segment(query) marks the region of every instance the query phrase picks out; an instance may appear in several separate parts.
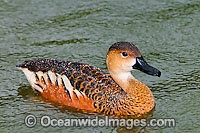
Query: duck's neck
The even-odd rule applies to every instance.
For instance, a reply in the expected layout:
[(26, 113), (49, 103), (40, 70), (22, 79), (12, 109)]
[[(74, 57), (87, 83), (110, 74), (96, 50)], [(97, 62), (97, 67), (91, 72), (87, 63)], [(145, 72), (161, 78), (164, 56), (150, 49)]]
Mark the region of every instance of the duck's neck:
[(143, 92), (150, 93), (151, 93), (151, 92), (147, 86), (133, 77), (134, 76), (130, 73), (132, 72), (126, 72), (122, 73), (111, 71), (110, 72), (110, 73), (112, 77), (115, 81), (125, 92), (129, 94), (133, 94), (135, 95)]
[(124, 73), (120, 73), (112, 71), (110, 71), (110, 73), (112, 77), (115, 81), (125, 92), (129, 93), (130, 87), (130, 81), (136, 80), (132, 75), (130, 72)]
[(127, 92), (129, 87), (129, 83), (130, 79), (135, 79), (130, 72), (126, 73), (119, 73), (111, 71), (110, 72), (110, 73), (112, 77), (118, 85), (122, 88), (123, 88), (124, 91)]

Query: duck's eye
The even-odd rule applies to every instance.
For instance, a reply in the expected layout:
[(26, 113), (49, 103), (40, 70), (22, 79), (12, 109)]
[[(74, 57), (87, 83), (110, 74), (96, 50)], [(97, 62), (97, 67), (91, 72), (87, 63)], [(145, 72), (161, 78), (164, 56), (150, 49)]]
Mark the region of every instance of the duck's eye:
[(128, 55), (128, 53), (126, 52), (122, 52), (122, 56), (125, 57), (129, 56)]

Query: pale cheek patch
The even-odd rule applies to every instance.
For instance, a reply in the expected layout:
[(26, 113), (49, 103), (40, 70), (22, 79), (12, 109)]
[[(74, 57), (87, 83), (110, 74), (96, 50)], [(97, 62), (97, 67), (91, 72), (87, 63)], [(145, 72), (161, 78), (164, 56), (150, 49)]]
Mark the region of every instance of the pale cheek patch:
[(131, 62), (131, 66), (135, 65), (136, 63), (136, 59), (132, 59)]
[(125, 72), (129, 72), (133, 70), (132, 66), (136, 64), (136, 60), (134, 59), (130, 59), (128, 60), (124, 63), (122, 65), (122, 70)]
[(133, 67), (136, 63), (136, 59), (134, 59), (130, 61), (131, 66), (130, 64), (131, 71), (132, 69), (133, 71), (132, 65)]

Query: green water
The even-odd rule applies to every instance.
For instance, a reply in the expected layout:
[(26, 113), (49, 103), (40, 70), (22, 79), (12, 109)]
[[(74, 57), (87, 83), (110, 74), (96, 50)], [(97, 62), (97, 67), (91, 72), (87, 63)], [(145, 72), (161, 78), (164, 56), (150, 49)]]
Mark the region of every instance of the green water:
[[(200, 132), (200, 1), (196, 0), (141, 0), (133, 1), (129, 0), (119, 1), (115, 0), (103, 1), (69, 1), (61, 0), (57, 1), (43, 0), (18, 0), (14, 1), (8, 0), (0, 0), (0, 85), (0, 132), (57, 132), (121, 132)], [(93, 115), (69, 110), (46, 101), (32, 91), (29, 84), (24, 75), (20, 70), (16, 69), (15, 65), (21, 63), (25, 60), (40, 58), (48, 58), (65, 59), (92, 64), (102, 69), (106, 70), (106, 66), (105, 59), (108, 48), (117, 41), (128, 41), (132, 42), (138, 47), (145, 58), (149, 63), (163, 72), (160, 78), (147, 75), (138, 71), (132, 72), (135, 77), (150, 87), (155, 97), (156, 107), (152, 115), (153, 118), (176, 118), (176, 128), (160, 128), (156, 127), (136, 128), (130, 130), (120, 127), (81, 127), (55, 128), (51, 127), (45, 128), (38, 124), (33, 128), (26, 127), (24, 123), (24, 119), (27, 114), (32, 114), (40, 117), (44, 115), (48, 115), (57, 118), (86, 118)]]

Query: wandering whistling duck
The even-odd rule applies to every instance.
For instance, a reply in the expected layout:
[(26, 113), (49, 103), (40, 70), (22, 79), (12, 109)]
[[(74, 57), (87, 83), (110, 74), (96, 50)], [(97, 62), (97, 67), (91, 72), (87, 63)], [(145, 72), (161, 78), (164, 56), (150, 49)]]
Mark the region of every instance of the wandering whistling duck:
[(127, 42), (117, 42), (110, 47), (106, 59), (107, 67), (110, 73), (106, 73), (106, 72), (94, 66), (87, 64), (64, 60), (46, 59), (42, 59), (25, 61), (24, 63), (17, 66), (19, 68), (24, 72), (29, 82), (33, 89), (37, 92), (43, 97), (51, 101), (68, 106), (84, 110), (101, 113), (108, 115), (121, 116), (131, 116), (137, 118), (147, 114), (155, 107), (155, 102), (154, 97), (151, 92), (149, 88), (144, 84), (136, 79), (132, 76), (131, 71), (137, 69), (147, 74), (160, 77), (161, 72), (155, 68), (147, 64), (147, 63), (142, 56), (139, 50), (133, 43)]

